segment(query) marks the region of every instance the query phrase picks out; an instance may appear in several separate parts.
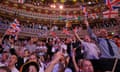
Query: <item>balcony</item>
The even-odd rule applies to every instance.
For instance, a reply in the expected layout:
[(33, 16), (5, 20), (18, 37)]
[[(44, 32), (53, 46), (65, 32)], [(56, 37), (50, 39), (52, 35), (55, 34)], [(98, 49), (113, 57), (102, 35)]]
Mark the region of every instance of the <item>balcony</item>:
[[(50, 33), (49, 29), (48, 31), (37, 29), (30, 28), (26, 28), (22, 27), (21, 30), (21, 32), (19, 34), (20, 37), (25, 37), (23, 36), (28, 37), (38, 37), (43, 38), (52, 37), (50, 34)], [(117, 34), (120, 34), (120, 28), (119, 30), (120, 26), (118, 24), (117, 26), (110, 28), (110, 27), (105, 29), (109, 30), (107, 31), (109, 32), (113, 32)], [(63, 34), (61, 30), (56, 30), (58, 31), (54, 31), (58, 37), (62, 38), (66, 38), (68, 35)], [(0, 24), (0, 33), (5, 33), (5, 32), (8, 27), (8, 25), (4, 24)], [(82, 37), (87, 34), (87, 31), (85, 30), (80, 30), (82, 31), (78, 31), (80, 32), (78, 33), (80, 37)], [(98, 29), (94, 29), (93, 31), (96, 33), (96, 32), (100, 30)], [(70, 31), (70, 34), (73, 35), (73, 33), (74, 32)]]

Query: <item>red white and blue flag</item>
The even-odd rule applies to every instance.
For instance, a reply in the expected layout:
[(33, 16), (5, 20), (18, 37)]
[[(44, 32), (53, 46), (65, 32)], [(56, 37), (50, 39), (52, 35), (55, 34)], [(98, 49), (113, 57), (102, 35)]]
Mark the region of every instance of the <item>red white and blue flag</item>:
[(12, 22), (6, 32), (7, 35), (16, 35), (21, 31), (19, 22), (16, 18), (13, 23)]
[(105, 3), (111, 11), (113, 9), (116, 8), (120, 8), (120, 0), (105, 0)]
[(67, 35), (70, 35), (70, 33), (65, 27), (62, 32), (63, 33)]
[(114, 18), (118, 17), (118, 9), (114, 9), (116, 10), (108, 10), (104, 12), (103, 13), (103, 18)]

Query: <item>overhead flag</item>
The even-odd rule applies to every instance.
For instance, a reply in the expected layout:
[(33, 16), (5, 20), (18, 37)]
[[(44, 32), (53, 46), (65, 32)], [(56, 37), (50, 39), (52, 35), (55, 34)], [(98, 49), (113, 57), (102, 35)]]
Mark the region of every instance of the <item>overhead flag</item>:
[(16, 35), (21, 31), (19, 22), (16, 18), (13, 23), (11, 23), (5, 34), (8, 35)]
[(118, 3), (117, 3), (113, 5), (113, 9), (118, 9), (116, 8), (120, 9), (120, 2)]
[(70, 33), (65, 27), (62, 32), (63, 33), (67, 35), (70, 35)]
[(105, 0), (105, 4), (107, 5), (110, 10), (113, 10), (116, 6), (120, 8), (119, 5), (120, 7), (120, 0)]
[(113, 18), (118, 17), (118, 9), (114, 9), (116, 10), (108, 10), (104, 12), (103, 13), (103, 18)]

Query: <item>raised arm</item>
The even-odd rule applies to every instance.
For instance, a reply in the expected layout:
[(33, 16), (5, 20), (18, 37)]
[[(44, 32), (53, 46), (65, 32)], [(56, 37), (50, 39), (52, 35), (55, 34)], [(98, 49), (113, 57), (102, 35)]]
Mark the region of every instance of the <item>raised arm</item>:
[(75, 29), (73, 30), (74, 34), (78, 40), (82, 43), (83, 43), (83, 40), (81, 39), (80, 38), (78, 34), (77, 35), (77, 30)]
[(79, 68), (76, 62), (75, 57), (75, 49), (73, 49), (72, 52), (72, 59), (75, 69), (76, 72), (79, 72)]
[(85, 20), (84, 23), (86, 24), (87, 30), (88, 33), (91, 38), (97, 42), (98, 42), (98, 38), (97, 37), (93, 32), (89, 25), (89, 24), (87, 20)]
[(56, 54), (54, 58), (49, 65), (45, 70), (45, 72), (52, 72), (53, 68), (54, 68), (55, 64), (59, 62), (59, 60), (63, 58), (63, 54), (60, 52), (56, 53)]

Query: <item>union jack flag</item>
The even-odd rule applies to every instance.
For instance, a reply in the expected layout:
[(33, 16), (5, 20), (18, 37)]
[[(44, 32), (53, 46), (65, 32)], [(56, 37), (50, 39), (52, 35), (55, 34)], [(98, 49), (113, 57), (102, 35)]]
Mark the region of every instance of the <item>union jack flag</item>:
[(20, 26), (20, 25), (17, 19), (15, 19), (13, 23), (12, 22), (6, 32), (7, 35), (16, 35), (21, 31)]
[(103, 18), (113, 18), (118, 17), (118, 9), (114, 9), (116, 10), (108, 10), (104, 12), (103, 13)]
[(113, 9), (116, 8), (120, 8), (120, 0), (105, 0), (105, 3), (111, 11)]
[(70, 33), (65, 27), (62, 32), (63, 33), (67, 35), (70, 35)]

